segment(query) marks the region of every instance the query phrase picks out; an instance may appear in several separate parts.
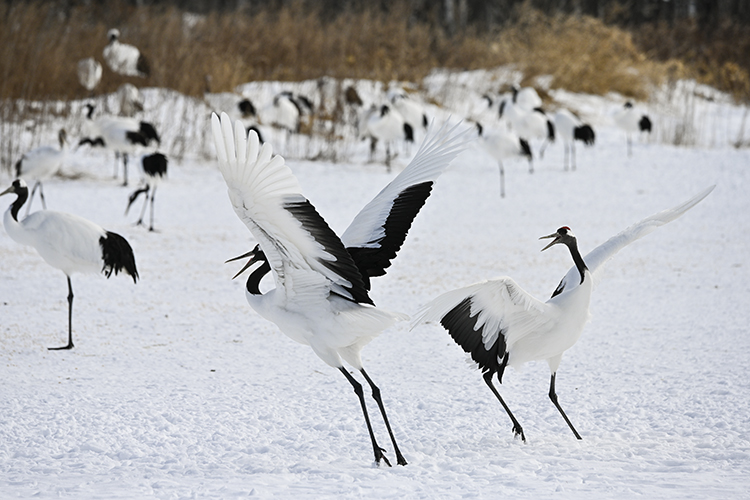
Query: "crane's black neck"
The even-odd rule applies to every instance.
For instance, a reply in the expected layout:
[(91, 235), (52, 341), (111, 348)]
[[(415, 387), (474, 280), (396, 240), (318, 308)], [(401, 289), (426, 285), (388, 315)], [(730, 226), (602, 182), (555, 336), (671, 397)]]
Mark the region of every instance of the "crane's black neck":
[(263, 259), (263, 264), (250, 274), (246, 283), (246, 288), (249, 293), (253, 295), (262, 295), (259, 287), (261, 279), (272, 270), (267, 260)]
[(580, 254), (578, 249), (576, 240), (572, 238), (572, 241), (568, 242), (567, 245), (570, 251), (575, 264), (580, 274), (581, 279), (580, 283), (582, 284), (584, 281), (585, 271), (588, 269), (583, 259)]
[(20, 209), (26, 202), (28, 198), (28, 189), (25, 185), (21, 187), (16, 187), (13, 192), (17, 195), (17, 199), (11, 204), (11, 215), (16, 222), (18, 222), (18, 218), (17, 216)]

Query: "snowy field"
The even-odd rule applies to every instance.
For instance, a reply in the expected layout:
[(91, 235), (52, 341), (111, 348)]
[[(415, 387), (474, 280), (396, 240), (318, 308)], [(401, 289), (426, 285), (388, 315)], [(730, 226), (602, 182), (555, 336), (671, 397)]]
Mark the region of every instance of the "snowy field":
[[(255, 245), (231, 208), (216, 164), (195, 154), (173, 163), (156, 199), (156, 234), (132, 225), (137, 215), (123, 216), (129, 191), (111, 178), (113, 158), (102, 152), (78, 151), (67, 160), (64, 172), (82, 174), (78, 179), (55, 178), (44, 184), (48, 208), (79, 214), (127, 237), (134, 249), (141, 279), (136, 286), (128, 277), (75, 276), (74, 350), (47, 351), (65, 342), (67, 309), (65, 275), (45, 264), (35, 251), (0, 235), (0, 498), (134, 499), (139, 498), (551, 498), (568, 499), (647, 498), (708, 499), (747, 498), (750, 487), (750, 385), (745, 372), (750, 354), (750, 150), (719, 145), (688, 148), (639, 141), (628, 159), (623, 134), (599, 118), (595, 148), (578, 147), (578, 171), (562, 171), (563, 144), (552, 145), (531, 176), (524, 161), (506, 163), (507, 198), (499, 199), (498, 166), (478, 149), (465, 151), (439, 180), (387, 276), (374, 279), (371, 297), (381, 307), (411, 314), (443, 291), (506, 274), (535, 296), (546, 299), (572, 264), (568, 251), (559, 246), (542, 253), (539, 238), (566, 224), (574, 230), (583, 254), (633, 222), (680, 203), (715, 183), (715, 192), (682, 217), (621, 251), (609, 264), (591, 299), (592, 318), (578, 343), (565, 354), (556, 379), (560, 402), (584, 439), (577, 441), (547, 397), (549, 370), (544, 361), (506, 372), (500, 391), (525, 429), (527, 444), (514, 439), (508, 417), (459, 348), (440, 326), (397, 324), (363, 349), (364, 364), (380, 388), (408, 467), (376, 467), (357, 399), (345, 378), (259, 316), (246, 304), (243, 279), (230, 280), (241, 265), (222, 263)], [(391, 174), (381, 164), (366, 164), (366, 144), (354, 143), (350, 162), (289, 161), (309, 199), (340, 235), (358, 210), (409, 161), (403, 151)], [(373, 401), (367, 397), (379, 442), (394, 456)], [(3, 211), (14, 199), (12, 195), (0, 199)], [(592, 97), (588, 109), (603, 116)], [(2, 173), (0, 191), (12, 180)]]

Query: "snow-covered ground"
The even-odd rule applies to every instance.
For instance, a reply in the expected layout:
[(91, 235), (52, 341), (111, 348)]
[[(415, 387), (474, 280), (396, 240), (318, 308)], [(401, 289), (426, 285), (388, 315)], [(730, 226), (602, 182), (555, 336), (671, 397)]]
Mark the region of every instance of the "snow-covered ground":
[[(553, 144), (530, 176), (524, 161), (506, 164), (507, 199), (498, 198), (498, 167), (481, 151), (469, 150), (441, 177), (387, 276), (374, 279), (372, 297), (379, 306), (411, 314), (441, 292), (506, 273), (536, 297), (547, 298), (572, 263), (562, 246), (541, 253), (540, 237), (568, 224), (576, 234), (583, 253), (645, 216), (680, 203), (714, 183), (716, 191), (687, 214), (623, 250), (609, 263), (592, 299), (592, 318), (579, 342), (565, 354), (556, 380), (559, 400), (584, 439), (577, 441), (547, 397), (549, 371), (544, 361), (506, 372), (500, 391), (524, 427), (528, 442), (514, 441), (508, 417), (459, 348), (439, 325), (424, 325), (410, 331), (404, 322), (384, 332), (362, 352), (369, 373), (379, 385), (408, 467), (376, 467), (357, 399), (344, 377), (254, 313), (244, 300), (244, 279), (230, 280), (241, 264), (222, 264), (255, 244), (233, 212), (216, 166), (196, 153), (173, 163), (156, 199), (156, 234), (131, 225), (136, 217), (123, 215), (129, 191), (111, 179), (111, 156), (79, 149), (65, 164), (66, 173), (85, 173), (75, 180), (56, 178), (45, 183), (48, 208), (79, 214), (127, 237), (134, 249), (141, 278), (136, 286), (128, 277), (75, 276), (74, 350), (47, 351), (65, 340), (67, 306), (65, 277), (29, 249), (0, 234), (0, 498), (357, 498), (746, 498), (750, 489), (750, 385), (745, 374), (750, 348), (750, 151), (715, 143), (711, 149), (676, 147), (657, 141), (635, 143), (633, 158), (627, 158), (624, 136), (603, 119), (598, 120), (596, 147), (578, 147), (578, 171), (562, 171), (562, 143)], [(361, 206), (394, 176), (379, 164), (366, 164), (366, 143), (350, 142), (347, 163), (289, 160), (309, 199), (340, 235)], [(619, 102), (585, 99), (586, 108), (602, 117)], [(368, 399), (381, 446), (391, 448), (373, 401)], [(209, 127), (202, 114), (189, 126)], [(409, 162), (403, 152), (394, 171)], [(2, 173), (0, 190), (12, 180)], [(3, 211), (14, 197), (1, 197)]]

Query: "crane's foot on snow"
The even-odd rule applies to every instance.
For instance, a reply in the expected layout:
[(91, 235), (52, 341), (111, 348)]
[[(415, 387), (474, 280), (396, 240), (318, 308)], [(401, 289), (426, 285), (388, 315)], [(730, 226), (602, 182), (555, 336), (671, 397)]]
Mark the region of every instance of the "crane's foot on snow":
[(513, 426), (514, 438), (518, 438), (520, 436), (521, 439), (525, 444), (526, 440), (522, 427), (518, 424), (517, 424)]
[(386, 451), (383, 449), (378, 447), (375, 451), (375, 461), (378, 466), (380, 465), (380, 460), (382, 459), (388, 467), (392, 467), (389, 461), (383, 452)]
[(69, 350), (73, 348), (74, 346), (75, 345), (71, 342), (65, 346), (57, 347), (49, 347), (48, 350)]

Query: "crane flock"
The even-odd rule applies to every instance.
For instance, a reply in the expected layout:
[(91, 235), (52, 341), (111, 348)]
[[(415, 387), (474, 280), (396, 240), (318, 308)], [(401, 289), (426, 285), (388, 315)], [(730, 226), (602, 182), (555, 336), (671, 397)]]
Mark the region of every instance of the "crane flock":
[[(300, 134), (302, 117), (314, 117), (315, 105), (304, 95), (288, 91), (278, 92), (267, 106), (256, 108), (250, 98), (233, 93), (207, 94), (205, 100), (229, 111), (236, 121), (227, 114), (212, 114), (210, 128), (230, 203), (256, 242), (251, 251), (229, 261), (249, 259), (235, 277), (250, 269), (243, 292), (250, 306), (294, 341), (309, 346), (320, 359), (343, 375), (358, 398), (376, 464), (392, 464), (377, 440), (366, 402), (364, 385), (368, 385), (389, 436), (397, 465), (406, 465), (378, 387), (365, 369), (360, 352), (364, 346), (394, 324), (410, 319), (406, 314), (376, 307), (370, 295), (373, 278), (385, 275), (403, 244), (413, 222), (431, 194), (436, 180), (462, 151), (476, 146), (499, 164), (501, 197), (505, 198), (505, 161), (525, 159), (534, 173), (531, 141), (542, 141), (538, 157), (556, 137), (564, 143), (563, 170), (576, 170), (575, 141), (595, 145), (594, 127), (563, 107), (550, 118), (542, 108), (542, 100), (533, 88), (514, 87), (509, 95), (488, 98), (496, 125), (428, 125), (427, 107), (399, 88), (394, 89), (367, 108), (353, 85), (344, 94), (359, 139), (370, 139), (370, 161), (374, 161), (377, 143), (385, 144), (385, 164), (390, 172), (395, 143), (413, 141), (417, 129), (426, 135), (412, 161), (363, 208), (339, 237), (308, 200), (283, 157), (273, 154), (273, 146), (259, 137), (261, 120), (290, 134)], [(556, 376), (563, 354), (577, 342), (589, 317), (589, 305), (594, 283), (605, 262), (624, 247), (681, 216), (711, 193), (712, 186), (684, 203), (635, 223), (582, 257), (573, 231), (566, 225), (541, 238), (551, 240), (542, 250), (561, 244), (567, 247), (574, 264), (546, 302), (530, 296), (510, 277), (497, 278), (444, 293), (421, 308), (410, 327), (437, 322), (481, 369), (485, 383), (510, 417), (514, 435), (526, 441), (524, 430), (492, 381), (496, 377), (501, 385), (507, 366), (518, 367), (532, 360), (546, 360), (550, 369), (549, 398), (577, 439), (582, 438), (557, 399)], [(68, 342), (52, 350), (73, 349), (73, 273), (126, 274), (138, 282), (134, 251), (125, 238), (76, 215), (47, 210), (42, 182), (59, 171), (68, 155), (66, 130), (58, 131), (59, 148), (44, 146), (29, 151), (17, 161), (14, 181), (0, 196), (13, 193), (16, 197), (4, 214), (4, 229), (15, 242), (35, 248), (43, 260), (66, 275), (68, 287)], [(136, 155), (143, 184), (129, 196), (126, 213), (142, 193), (145, 197), (137, 224), (142, 226), (146, 209), (150, 205), (149, 231), (154, 232), (154, 197), (167, 172), (168, 156), (155, 150), (162, 142), (154, 124), (135, 116), (144, 112), (144, 99), (136, 87), (128, 82), (119, 89), (120, 115), (94, 115), (94, 104), (85, 105), (84, 136), (77, 145), (104, 146), (123, 159), (125, 186), (129, 156)], [(137, 48), (119, 42), (119, 30), (110, 30), (103, 58), (113, 72), (146, 79), (150, 66)], [(632, 154), (632, 134), (652, 131), (651, 119), (628, 102), (614, 116), (612, 122), (627, 133), (628, 155)], [(101, 65), (93, 57), (78, 63), (79, 82), (91, 92), (101, 79)], [(43, 210), (29, 213), (35, 190), (39, 189)], [(276, 288), (261, 292), (261, 280), (272, 276)], [(26, 218), (19, 219), (19, 210), (27, 204)], [(26, 181), (34, 182), (30, 195)]]

